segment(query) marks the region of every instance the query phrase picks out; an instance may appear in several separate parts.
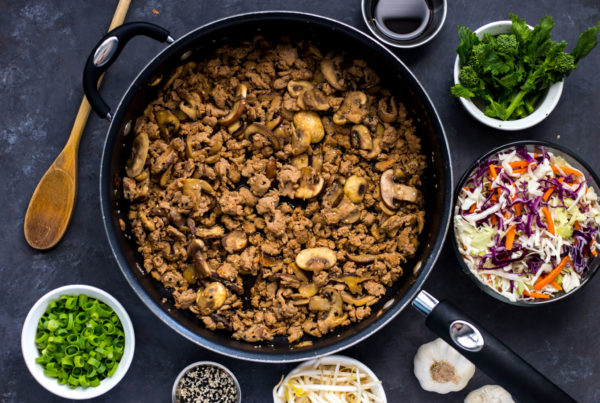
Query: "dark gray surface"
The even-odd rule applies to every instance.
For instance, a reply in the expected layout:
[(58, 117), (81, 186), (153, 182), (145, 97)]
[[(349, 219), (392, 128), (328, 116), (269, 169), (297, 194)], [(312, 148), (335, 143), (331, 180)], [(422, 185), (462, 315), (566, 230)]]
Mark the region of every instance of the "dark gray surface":
[[(107, 28), (117, 1), (0, 1), (0, 170), (2, 174), (0, 268), (3, 290), (0, 296), (0, 333), (3, 337), (0, 359), (0, 402), (43, 402), (60, 401), (37, 384), (26, 369), (20, 352), (20, 330), (30, 306), (44, 293), (64, 284), (81, 283), (97, 286), (114, 295), (127, 308), (136, 329), (137, 346), (133, 363), (122, 383), (97, 401), (169, 402), (173, 379), (184, 366), (198, 360), (215, 360), (227, 366), (238, 376), (246, 402), (268, 402), (273, 385), (295, 365), (270, 365), (244, 362), (215, 355), (183, 339), (152, 315), (129, 288), (112, 257), (102, 227), (98, 198), (98, 166), (107, 123), (92, 115), (80, 146), (79, 193), (72, 223), (63, 241), (51, 252), (37, 252), (28, 247), (22, 234), (24, 213), (33, 190), (66, 141), (82, 95), (80, 74), (88, 53)], [(537, 127), (518, 133), (496, 131), (476, 123), (448, 93), (457, 43), (455, 27), (460, 22), (474, 29), (486, 23), (506, 18), (509, 11), (535, 23), (547, 12), (557, 21), (553, 36), (573, 44), (580, 32), (600, 20), (600, 5), (597, 0), (561, 1), (473, 0), (469, 1), (451, 0), (447, 20), (439, 36), (423, 48), (397, 53), (415, 73), (433, 99), (449, 136), (456, 178), (480, 154), (505, 142), (526, 138), (551, 140), (575, 150), (599, 172), (600, 162), (596, 156), (600, 148), (600, 83), (597, 79), (600, 49), (596, 49), (567, 80), (561, 101), (552, 115)], [(459, 269), (448, 242), (425, 288), (439, 298), (450, 298), (579, 401), (600, 402), (600, 350), (599, 279), (595, 279), (577, 296), (555, 305), (533, 309), (503, 305), (481, 292)], [(415, 311), (408, 308), (383, 330), (345, 353), (368, 364), (382, 380), (390, 402), (462, 401), (467, 392), (492, 381), (479, 371), (464, 391), (444, 396), (422, 391), (412, 372), (412, 360), (418, 346), (435, 338)], [(246, 11), (276, 9), (301, 10), (332, 17), (366, 30), (360, 15), (360, 1), (240, 1), (133, 1), (126, 21), (143, 20), (161, 24), (177, 37), (206, 22)], [(101, 92), (113, 107), (130, 81), (161, 46), (146, 39), (134, 39), (107, 75)]]

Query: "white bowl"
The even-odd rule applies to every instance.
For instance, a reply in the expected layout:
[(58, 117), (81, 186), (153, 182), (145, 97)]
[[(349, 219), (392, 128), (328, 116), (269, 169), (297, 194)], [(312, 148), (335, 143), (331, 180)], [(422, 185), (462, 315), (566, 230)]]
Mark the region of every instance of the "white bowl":
[[(547, 90), (543, 99), (539, 100), (534, 112), (522, 119), (504, 121), (486, 116), (483, 110), (478, 107), (471, 99), (463, 98), (459, 98), (466, 110), (476, 119), (487, 126), (508, 131), (513, 131), (525, 129), (533, 126), (544, 120), (554, 109), (558, 103), (563, 90), (564, 80), (551, 85)], [(507, 20), (490, 23), (481, 27), (473, 32), (482, 40), (484, 32), (493, 35), (497, 35), (511, 32), (512, 22)], [(460, 61), (457, 55), (454, 67), (454, 83), (459, 84)], [(528, 25), (530, 29), (534, 28)]]
[[(371, 369), (361, 362), (355, 359), (342, 355), (332, 355), (304, 362), (299, 365), (290, 372), (280, 383), (279, 387), (273, 391), (273, 397), (274, 403), (284, 403), (285, 401), (283, 390), (283, 385), (288, 382), (291, 376), (303, 370), (323, 364), (324, 365), (335, 365), (339, 364), (344, 366), (351, 367), (355, 366), (361, 371), (367, 374), (373, 381), (379, 381), (379, 379)], [(384, 403), (388, 401), (387, 400), (382, 383), (377, 386), (372, 388), (373, 393)]]
[[(135, 347), (135, 340), (133, 327), (130, 319), (124, 308), (116, 299), (106, 292), (95, 287), (76, 284), (65, 286), (52, 290), (39, 299), (30, 310), (25, 320), (22, 331), (21, 340), (22, 351), (25, 362), (31, 374), (46, 390), (60, 397), (77, 400), (90, 399), (102, 395), (117, 385), (125, 375), (132, 361)], [(34, 341), (39, 320), (47, 308), (50, 302), (58, 299), (63, 295), (78, 295), (84, 294), (92, 298), (98, 299), (111, 307), (120, 319), (125, 336), (125, 345), (123, 355), (113, 376), (106, 378), (96, 387), (89, 387), (85, 389), (79, 387), (72, 389), (65, 385), (58, 384), (57, 379), (45, 375), (42, 366), (36, 363), (35, 359), (40, 355)]]

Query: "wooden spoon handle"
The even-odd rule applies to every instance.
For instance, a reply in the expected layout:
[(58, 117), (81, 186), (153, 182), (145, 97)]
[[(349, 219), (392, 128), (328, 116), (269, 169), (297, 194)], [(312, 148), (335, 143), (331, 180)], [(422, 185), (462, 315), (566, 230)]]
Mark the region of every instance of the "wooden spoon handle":
[[(25, 239), (32, 248), (43, 250), (51, 248), (57, 244), (63, 236), (67, 228), (71, 218), (75, 201), (77, 186), (77, 154), (81, 137), (92, 107), (84, 96), (79, 109), (68, 140), (64, 148), (39, 182), (31, 198), (24, 220), (24, 231)], [(110, 25), (109, 31), (122, 24), (132, 0), (119, 0), (117, 7)], [(97, 83), (101, 84), (102, 76)]]

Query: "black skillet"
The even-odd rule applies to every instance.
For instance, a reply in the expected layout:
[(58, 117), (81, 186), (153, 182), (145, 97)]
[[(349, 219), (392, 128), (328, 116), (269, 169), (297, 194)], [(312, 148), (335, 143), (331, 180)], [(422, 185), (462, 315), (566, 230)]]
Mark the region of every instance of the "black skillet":
[[(299, 361), (338, 352), (367, 338), (389, 322), (410, 303), (427, 318), (425, 324), (522, 401), (573, 401), (568, 395), (449, 302), (439, 302), (420, 288), (432, 269), (441, 249), (451, 217), (452, 191), (452, 174), (449, 149), (442, 124), (430, 99), (414, 75), (395, 55), (373, 39), (352, 27), (324, 17), (298, 12), (258, 12), (235, 16), (211, 23), (192, 31), (170, 45), (153, 59), (138, 75), (125, 93), (113, 116), (95, 88), (97, 79), (113, 62), (129, 39), (137, 35), (145, 35), (164, 42), (173, 42), (168, 31), (149, 23), (130, 23), (111, 31), (96, 46), (86, 64), (84, 75), (84, 87), (87, 98), (96, 112), (111, 121), (103, 152), (100, 173), (100, 194), (103, 219), (108, 239), (114, 255), (127, 281), (150, 310), (175, 331), (201, 346), (224, 355), (246, 360), (277, 363)], [(405, 275), (373, 308), (376, 313), (361, 322), (337, 329), (321, 338), (313, 338), (311, 346), (292, 348), (284, 337), (268, 342), (253, 344), (232, 339), (228, 333), (208, 331), (190, 312), (175, 309), (169, 291), (143, 272), (141, 257), (127, 228), (121, 230), (120, 221), (127, 223), (128, 203), (123, 199), (120, 184), (132, 139), (131, 130), (136, 118), (155, 97), (157, 88), (148, 85), (158, 76), (165, 75), (186, 60), (205, 57), (221, 45), (249, 39), (258, 34), (277, 40), (282, 36), (311, 40), (324, 49), (344, 50), (349, 56), (362, 58), (375, 68), (392, 93), (400, 96), (414, 118), (428, 164), (424, 179), (426, 222), (415, 258), (405, 266)]]

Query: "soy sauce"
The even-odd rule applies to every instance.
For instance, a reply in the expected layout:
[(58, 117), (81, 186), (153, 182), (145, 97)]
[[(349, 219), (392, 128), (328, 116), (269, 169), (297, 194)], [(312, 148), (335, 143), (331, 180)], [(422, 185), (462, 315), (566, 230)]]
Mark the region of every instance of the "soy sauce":
[(375, 23), (383, 33), (392, 38), (399, 40), (407, 40), (415, 38), (422, 34), (427, 28), (432, 18), (432, 10), (428, 0), (379, 0), (375, 6), (374, 11)]

